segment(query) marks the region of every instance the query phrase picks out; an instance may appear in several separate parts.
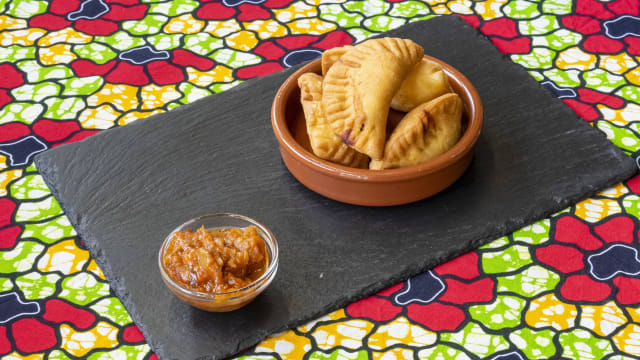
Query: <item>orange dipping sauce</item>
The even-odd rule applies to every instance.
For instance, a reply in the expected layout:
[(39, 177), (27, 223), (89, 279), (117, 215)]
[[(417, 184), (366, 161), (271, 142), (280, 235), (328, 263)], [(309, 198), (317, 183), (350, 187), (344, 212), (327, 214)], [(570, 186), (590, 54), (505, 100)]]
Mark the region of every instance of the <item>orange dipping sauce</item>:
[(219, 228), (207, 230), (202, 226), (195, 232), (188, 230), (175, 232), (167, 248), (163, 259), (168, 274), (174, 281), (191, 290), (210, 293), (228, 292), (245, 287), (257, 279), (265, 272), (268, 265), (268, 255), (264, 241), (258, 234), (257, 230), (253, 225), (245, 228)]

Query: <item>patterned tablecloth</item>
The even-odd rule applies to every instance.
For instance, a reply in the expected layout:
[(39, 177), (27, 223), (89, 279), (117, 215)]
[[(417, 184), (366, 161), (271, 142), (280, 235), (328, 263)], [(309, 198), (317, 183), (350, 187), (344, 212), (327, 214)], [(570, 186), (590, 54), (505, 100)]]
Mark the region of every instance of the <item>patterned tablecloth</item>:
[[(214, 1), (174, 0), (0, 0), (0, 359), (143, 359), (156, 358), (89, 254), (31, 162), (35, 153), (186, 104), (254, 77), (265, 75), (317, 56), (325, 49), (358, 41), (406, 23), (444, 14), (459, 15), (487, 36), (504, 53), (630, 155), (640, 150), (640, 5), (638, 0), (541, 0), (454, 0), (398, 1), (234, 0)], [(267, 339), (241, 355), (248, 359), (529, 359), (546, 358), (583, 359), (631, 359), (640, 354), (640, 177), (636, 177), (439, 267), (302, 326)]]

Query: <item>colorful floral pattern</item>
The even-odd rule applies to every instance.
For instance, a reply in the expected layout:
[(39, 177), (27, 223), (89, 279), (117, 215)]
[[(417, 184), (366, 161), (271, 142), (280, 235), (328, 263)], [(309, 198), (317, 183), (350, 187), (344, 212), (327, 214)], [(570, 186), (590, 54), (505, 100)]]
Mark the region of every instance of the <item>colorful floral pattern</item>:
[[(640, 155), (640, 3), (636, 0), (541, 0), (423, 0), (339, 0), (324, 2), (313, 0), (0, 0), (0, 359), (143, 359), (156, 358), (106, 281), (32, 163), (34, 154), (173, 108), (318, 56), (325, 49), (359, 41), (409, 22), (445, 14), (456, 14), (481, 31), (504, 53), (631, 156)], [(626, 359), (639, 355), (640, 313), (640, 177), (636, 177), (414, 278), (299, 327), (268, 338), (239, 356), (245, 359), (480, 359), (543, 359)]]

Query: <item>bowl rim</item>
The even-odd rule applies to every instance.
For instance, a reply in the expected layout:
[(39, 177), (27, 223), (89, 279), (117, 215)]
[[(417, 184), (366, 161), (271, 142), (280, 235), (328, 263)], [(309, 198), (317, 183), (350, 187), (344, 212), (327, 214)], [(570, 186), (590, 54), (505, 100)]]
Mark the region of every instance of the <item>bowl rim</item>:
[(320, 68), (321, 58), (313, 60), (303, 66), (288, 77), (278, 90), (272, 104), (271, 113), (272, 128), (279, 143), (281, 151), (292, 153), (295, 158), (318, 171), (330, 176), (337, 176), (348, 180), (386, 183), (413, 179), (437, 172), (451, 165), (468, 152), (472, 150), (480, 134), (483, 123), (483, 107), (479, 94), (473, 85), (462, 73), (452, 66), (441, 60), (425, 54), (425, 58), (441, 65), (448, 78), (459, 84), (461, 92), (471, 100), (467, 109), (469, 116), (468, 128), (463, 135), (453, 147), (443, 154), (427, 162), (407, 167), (391, 169), (375, 170), (353, 168), (327, 161), (304, 149), (294, 138), (287, 125), (285, 116), (287, 100), (293, 91), (298, 88), (297, 78), (304, 73), (313, 72)]
[[(192, 218), (173, 229), (164, 240), (158, 252), (158, 265), (162, 278), (168, 282), (175, 289), (187, 297), (196, 300), (210, 301), (223, 296), (232, 299), (253, 294), (252, 292), (247, 293), (247, 291), (257, 288), (266, 281), (275, 276), (278, 267), (279, 249), (277, 241), (272, 232), (265, 226), (259, 222), (253, 219), (243, 215), (231, 213), (211, 213)], [(271, 250), (270, 264), (262, 275), (248, 285), (231, 291), (211, 293), (192, 290), (185, 287), (171, 278), (165, 268), (165, 264), (163, 260), (164, 254), (175, 232), (178, 231), (184, 227), (203, 219), (214, 217), (230, 217), (246, 221), (255, 226), (270, 239), (262, 239), (267, 247)]]

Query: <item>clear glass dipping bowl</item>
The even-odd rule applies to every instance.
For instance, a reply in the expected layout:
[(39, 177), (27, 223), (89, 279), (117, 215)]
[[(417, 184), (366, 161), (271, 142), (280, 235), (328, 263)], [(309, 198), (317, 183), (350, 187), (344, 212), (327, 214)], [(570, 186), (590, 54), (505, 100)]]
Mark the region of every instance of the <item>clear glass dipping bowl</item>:
[[(242, 215), (226, 213), (204, 215), (190, 220), (176, 228), (165, 238), (158, 255), (158, 264), (162, 279), (170, 291), (178, 298), (199, 309), (212, 312), (226, 312), (235, 310), (246, 305), (267, 288), (274, 278), (278, 267), (278, 245), (276, 239), (269, 229), (255, 220)], [(260, 277), (250, 284), (242, 288), (227, 292), (211, 293), (194, 291), (186, 288), (172, 279), (167, 273), (163, 259), (166, 250), (175, 232), (189, 229), (195, 231), (202, 226), (206, 229), (223, 228), (244, 228), (250, 226), (255, 226), (259, 235), (265, 242), (269, 262), (266, 271)]]

